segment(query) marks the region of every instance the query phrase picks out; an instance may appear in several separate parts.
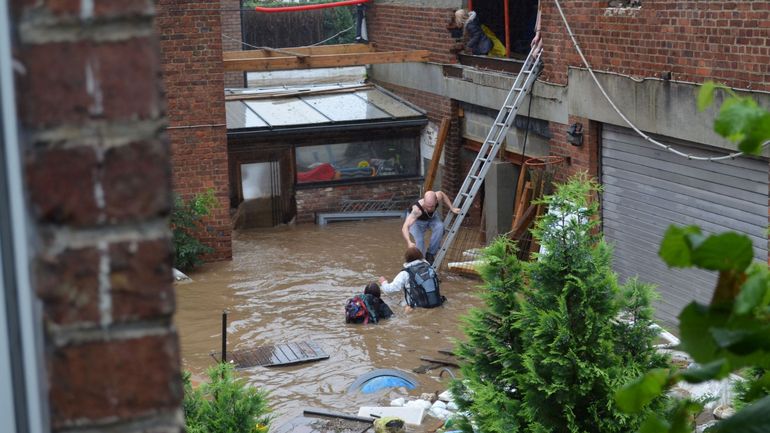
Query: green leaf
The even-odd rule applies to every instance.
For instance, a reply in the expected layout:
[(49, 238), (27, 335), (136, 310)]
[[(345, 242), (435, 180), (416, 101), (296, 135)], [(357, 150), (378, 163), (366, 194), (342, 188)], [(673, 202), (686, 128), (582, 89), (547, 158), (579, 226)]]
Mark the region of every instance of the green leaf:
[(701, 235), (700, 227), (692, 226), (681, 227), (672, 225), (667, 229), (660, 247), (659, 254), (665, 263), (670, 267), (688, 267), (692, 265), (692, 243), (693, 239), (688, 237), (688, 235)]
[(692, 251), (691, 259), (693, 264), (704, 269), (719, 271), (727, 271), (732, 270), (743, 271), (750, 265), (753, 258), (753, 249), (751, 241), (747, 236), (732, 232), (727, 232), (716, 235), (709, 236), (705, 241)]
[(736, 298), (734, 305), (734, 312), (739, 315), (745, 315), (753, 310), (762, 303), (765, 298), (766, 293), (768, 289), (768, 273), (759, 271), (762, 273), (752, 274), (743, 284), (740, 292)]
[(722, 136), (734, 142), (739, 142), (745, 137), (748, 125), (760, 117), (764, 112), (752, 98), (746, 98), (734, 97), (726, 100), (722, 105), (714, 125), (714, 130)]
[(746, 127), (744, 131), (744, 138), (739, 142), (738, 147), (740, 151), (749, 154), (759, 154), (762, 150), (762, 145), (770, 139), (770, 113), (765, 112), (764, 115), (752, 120)]
[(686, 381), (690, 383), (700, 383), (711, 380), (724, 378), (730, 373), (730, 365), (727, 360), (722, 358), (697, 368), (688, 368), (679, 372), (679, 376)]
[(671, 426), (668, 422), (654, 414), (651, 414), (644, 420), (639, 429), (638, 433), (665, 433), (669, 431)]
[(717, 424), (711, 431), (715, 433), (770, 433), (770, 396), (767, 396), (750, 405), (739, 411), (729, 418)]
[(703, 84), (700, 89), (697, 96), (697, 105), (698, 111), (703, 111), (707, 108), (713, 103), (714, 95), (717, 86), (713, 81), (708, 81)]
[(615, 399), (618, 405), (623, 411), (631, 413), (638, 413), (648, 404), (657, 397), (662, 394), (663, 390), (669, 379), (669, 371), (666, 369), (655, 369), (648, 372), (643, 376), (624, 386), (616, 394)]
[(727, 320), (727, 316), (723, 313), (711, 311), (706, 307), (693, 302), (686, 307), (679, 315), (680, 327), (680, 335), (681, 339), (680, 348), (690, 354), (695, 361), (703, 365), (707, 364), (715, 360), (718, 352), (718, 347), (713, 337), (709, 331), (711, 328), (722, 327)]

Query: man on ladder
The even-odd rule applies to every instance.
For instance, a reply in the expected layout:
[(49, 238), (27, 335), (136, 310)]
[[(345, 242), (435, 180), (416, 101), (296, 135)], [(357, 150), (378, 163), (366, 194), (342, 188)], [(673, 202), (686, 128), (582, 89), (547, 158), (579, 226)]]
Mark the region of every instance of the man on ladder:
[[(440, 191), (426, 191), (423, 198), (414, 203), (411, 207), (402, 227), (402, 234), (407, 243), (407, 248), (412, 247), (417, 247), (423, 254), (427, 261), (432, 264), (436, 254), (440, 247), (444, 231), (444, 225), (440, 214), (437, 209), (439, 202), (444, 203), (450, 210), (453, 214), (458, 214), (462, 210), (457, 207), (453, 207), (451, 201), (446, 194)], [(429, 229), (431, 233), (429, 245), (426, 252), (424, 241), (425, 234)], [(414, 243), (410, 238), (410, 234), (414, 239)]]

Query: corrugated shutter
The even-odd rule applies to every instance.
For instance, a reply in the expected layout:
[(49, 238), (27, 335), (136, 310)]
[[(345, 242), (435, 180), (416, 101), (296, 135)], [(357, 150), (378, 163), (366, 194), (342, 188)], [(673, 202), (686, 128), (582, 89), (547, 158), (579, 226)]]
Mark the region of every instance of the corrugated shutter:
[[(731, 230), (746, 234), (752, 239), (756, 260), (766, 261), (768, 252), (767, 230), (768, 224), (768, 160), (743, 157), (719, 162), (693, 161), (673, 154), (645, 141), (631, 130), (605, 124), (602, 135), (603, 226), (606, 240), (614, 246), (614, 267), (622, 283), (626, 278), (639, 275), (642, 280), (657, 284), (661, 297), (656, 306), (658, 319), (669, 325), (676, 323), (676, 317), (683, 307), (693, 300), (709, 302), (716, 280), (716, 273), (697, 270), (668, 269), (658, 256), (657, 252), (664, 232), (671, 224), (700, 226), (705, 232), (716, 233)], [(672, 140), (666, 142), (685, 152), (700, 155), (720, 155), (725, 153), (704, 146)]]

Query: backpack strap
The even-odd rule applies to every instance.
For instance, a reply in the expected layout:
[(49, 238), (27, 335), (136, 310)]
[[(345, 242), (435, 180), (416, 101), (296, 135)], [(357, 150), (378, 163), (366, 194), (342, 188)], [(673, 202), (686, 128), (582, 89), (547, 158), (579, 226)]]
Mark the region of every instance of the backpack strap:
[(412, 308), (415, 308), (415, 300), (411, 298), (410, 290), (416, 283), (415, 277), (415, 273), (411, 269), (410, 267), (406, 267), (401, 270), (406, 271), (409, 277), (408, 283), (404, 285), (404, 292), (405, 300), (406, 304)]

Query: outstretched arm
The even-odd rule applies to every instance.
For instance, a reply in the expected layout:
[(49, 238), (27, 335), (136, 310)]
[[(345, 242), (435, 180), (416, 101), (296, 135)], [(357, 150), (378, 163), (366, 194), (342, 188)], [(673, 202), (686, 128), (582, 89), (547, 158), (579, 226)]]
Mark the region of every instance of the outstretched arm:
[(407, 216), (402, 227), (402, 235), (407, 243), (407, 248), (415, 246), (410, 237), (409, 229), (415, 222), (422, 213), (413, 205), (410, 212)]
[(459, 214), (461, 209), (452, 206), (452, 202), (451, 202), (446, 194), (440, 191), (437, 191), (436, 193), (438, 197), (447, 207), (452, 212), (456, 214)]

